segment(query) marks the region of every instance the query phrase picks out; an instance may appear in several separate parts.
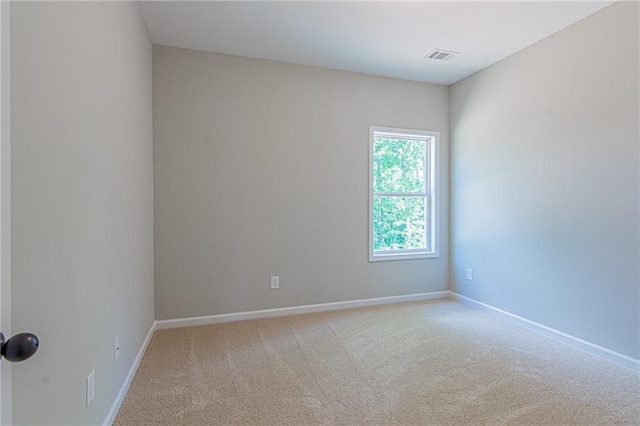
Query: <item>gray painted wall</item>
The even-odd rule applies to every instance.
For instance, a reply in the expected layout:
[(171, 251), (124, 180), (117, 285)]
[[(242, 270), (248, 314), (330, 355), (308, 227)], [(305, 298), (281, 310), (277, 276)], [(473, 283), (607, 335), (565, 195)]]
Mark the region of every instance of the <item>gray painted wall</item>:
[[(451, 287), (454, 291), (632, 357), (639, 358), (639, 249), (639, 56), (638, 3), (617, 3), (451, 87), (451, 188), (451, 242), (452, 246)], [(474, 268), (474, 281), (465, 281), (465, 268)]]
[[(434, 291), (448, 289), (448, 87), (289, 64), (156, 46), (154, 52), (154, 140), (156, 311), (157, 320)], [(440, 208), (441, 258), (368, 263), (368, 128), (372, 125), (441, 131), (440, 164), (441, 199)], [(280, 275), (280, 290), (269, 289), (269, 276)]]
[[(154, 319), (153, 293), (152, 48), (136, 3), (124, 2), (40, 3), (14, 2), (11, 9), (12, 139), (13, 332), (32, 330), (42, 339), (39, 352), (27, 362), (13, 365), (13, 412), (15, 424), (97, 424), (102, 423)], [(92, 369), (96, 369), (96, 397), (89, 408), (85, 408), (85, 379)], [(118, 364), (113, 363), (113, 340), (118, 334), (121, 340), (121, 355)]]

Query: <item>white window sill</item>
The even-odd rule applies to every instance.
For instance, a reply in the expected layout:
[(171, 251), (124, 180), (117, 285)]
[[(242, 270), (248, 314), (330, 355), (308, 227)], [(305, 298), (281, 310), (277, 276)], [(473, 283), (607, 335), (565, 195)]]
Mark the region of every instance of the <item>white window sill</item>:
[(369, 256), (369, 262), (388, 261), (403, 260), (422, 259), (435, 258), (439, 258), (439, 254), (434, 252), (423, 252), (419, 253), (397, 253), (373, 254)]

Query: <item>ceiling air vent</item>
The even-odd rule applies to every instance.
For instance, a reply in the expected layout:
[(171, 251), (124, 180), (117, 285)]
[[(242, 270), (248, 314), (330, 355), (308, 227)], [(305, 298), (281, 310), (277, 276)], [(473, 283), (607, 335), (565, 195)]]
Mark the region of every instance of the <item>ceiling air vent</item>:
[(455, 58), (455, 56), (460, 54), (460, 52), (448, 51), (440, 49), (436, 49), (422, 59), (436, 60), (439, 61), (448, 61), (454, 58)]

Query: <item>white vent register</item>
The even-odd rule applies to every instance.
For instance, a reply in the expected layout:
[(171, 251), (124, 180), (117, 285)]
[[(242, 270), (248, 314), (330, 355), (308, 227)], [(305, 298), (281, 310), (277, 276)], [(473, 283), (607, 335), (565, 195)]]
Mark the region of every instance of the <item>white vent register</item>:
[(461, 53), (459, 52), (449, 51), (440, 49), (436, 49), (422, 59), (436, 60), (439, 61), (448, 61), (454, 58)]

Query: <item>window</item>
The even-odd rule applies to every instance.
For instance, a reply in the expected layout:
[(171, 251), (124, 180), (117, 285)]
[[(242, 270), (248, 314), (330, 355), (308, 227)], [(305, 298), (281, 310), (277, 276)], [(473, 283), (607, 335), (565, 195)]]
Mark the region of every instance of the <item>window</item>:
[(369, 211), (369, 261), (410, 259), (438, 257), (437, 206), (437, 152), (439, 132), (375, 127), (370, 128)]

